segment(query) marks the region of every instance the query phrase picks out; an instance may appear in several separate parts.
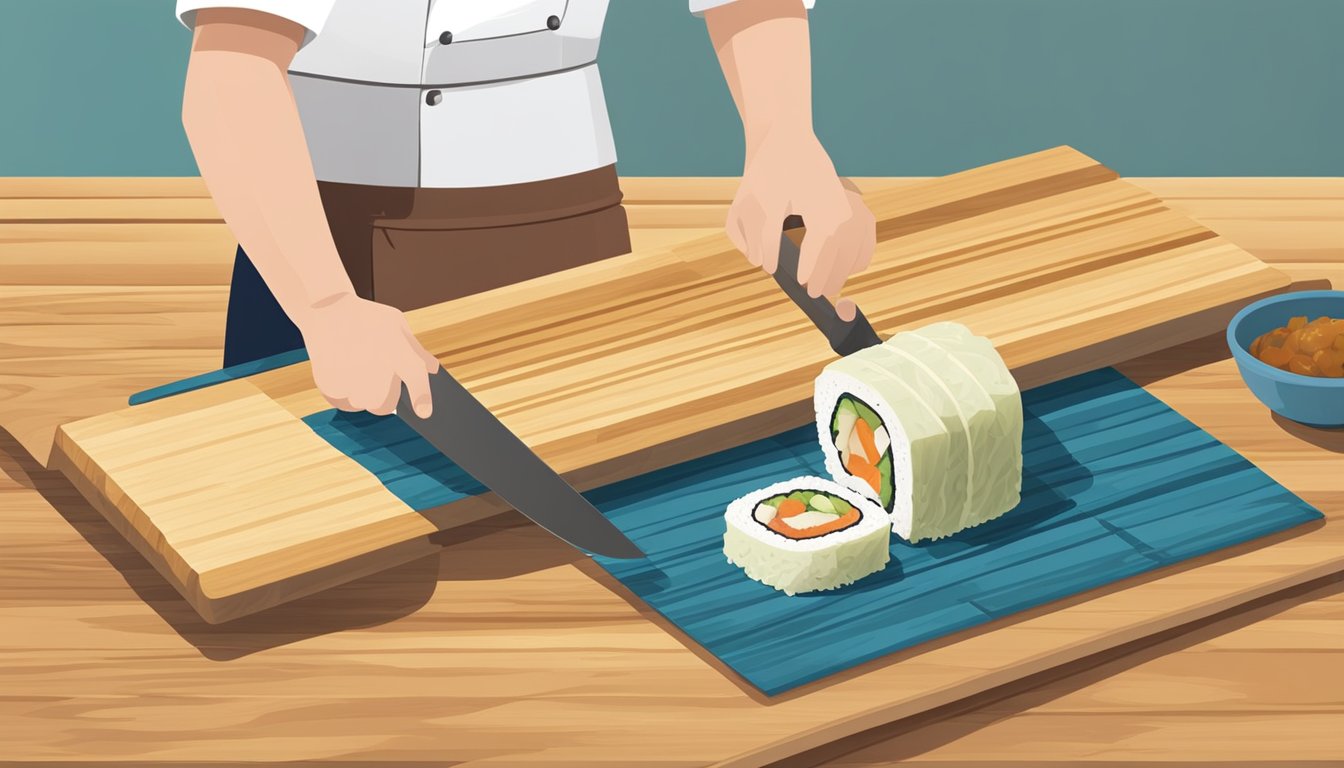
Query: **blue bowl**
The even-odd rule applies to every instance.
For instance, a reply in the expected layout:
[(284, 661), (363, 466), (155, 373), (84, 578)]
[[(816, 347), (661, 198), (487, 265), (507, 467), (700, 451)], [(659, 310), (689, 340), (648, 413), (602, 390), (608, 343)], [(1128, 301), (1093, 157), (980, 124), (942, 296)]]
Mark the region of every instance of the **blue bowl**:
[(1311, 426), (1332, 428), (1344, 426), (1344, 379), (1315, 377), (1287, 372), (1260, 361), (1250, 354), (1249, 347), (1255, 338), (1275, 328), (1285, 326), (1292, 316), (1307, 316), (1309, 320), (1324, 315), (1334, 318), (1344, 318), (1344, 291), (1321, 291), (1288, 292), (1251, 303), (1235, 315), (1226, 333), (1227, 343), (1244, 381), (1253, 394), (1271, 410), (1291, 420)]

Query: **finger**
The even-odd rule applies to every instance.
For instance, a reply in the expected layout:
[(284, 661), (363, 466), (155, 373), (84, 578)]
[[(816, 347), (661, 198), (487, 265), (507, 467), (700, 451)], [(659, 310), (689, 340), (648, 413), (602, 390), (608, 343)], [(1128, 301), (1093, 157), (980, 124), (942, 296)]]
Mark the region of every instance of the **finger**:
[(407, 338), (411, 343), (424, 364), (426, 372), (430, 374), (436, 373), (440, 367), (440, 362), (436, 357), (421, 345), (419, 341), (410, 330), (408, 325), (404, 332)]
[(773, 275), (778, 268), (779, 252), (783, 230), (784, 215), (780, 213), (776, 215), (765, 215), (759, 223), (759, 232), (760, 264), (766, 272)]
[(821, 296), (830, 274), (836, 246), (836, 240), (832, 232), (824, 230), (820, 231), (810, 231), (803, 241), (800, 251), (798, 274), (798, 281), (807, 287), (809, 295), (813, 297)]
[(853, 272), (856, 274), (865, 270), (871, 265), (875, 250), (876, 244), (876, 240), (875, 225), (870, 225), (864, 228), (862, 237), (859, 242), (858, 257)]
[(764, 251), (760, 239), (761, 222), (764, 218), (763, 214), (744, 212), (739, 221), (741, 229), (741, 235), (745, 246), (744, 253), (751, 264), (758, 267), (763, 266), (762, 259)]
[(369, 413), (380, 416), (385, 416), (394, 413), (400, 396), (401, 382), (395, 378), (389, 381), (386, 393), (380, 401), (367, 408)]
[(868, 268), (871, 263), (877, 243), (876, 218), (859, 197), (853, 215), (856, 221), (854, 225), (859, 236), (859, 257), (854, 272), (860, 272)]
[(423, 366), (418, 356), (410, 357), (397, 369), (397, 374), (404, 383), (415, 414), (422, 419), (428, 418), (432, 415), (433, 407), (429, 381), (429, 374)]
[(734, 246), (738, 250), (745, 256), (749, 253), (746, 239), (744, 234), (742, 217), (733, 210), (729, 215), (728, 219), (725, 224), (725, 232)]
[(851, 274), (857, 274), (866, 270), (871, 265), (874, 249), (871, 245), (860, 246), (857, 259)]
[(855, 302), (848, 298), (840, 298), (835, 304), (836, 312), (844, 322), (850, 322), (854, 320), (857, 315), (857, 306)]
[(827, 272), (819, 287), (821, 294), (827, 297), (834, 303), (838, 298), (839, 292), (848, 273), (849, 263), (849, 258), (852, 252), (843, 233), (837, 233), (829, 259)]
[(361, 410), (352, 404), (348, 398), (340, 397), (332, 397), (323, 395), (330, 405), (339, 410), (347, 412), (352, 412)]
[(824, 289), (825, 295), (831, 297), (833, 302), (838, 300), (841, 291), (845, 283), (854, 271), (854, 266), (858, 258), (858, 251), (856, 247), (846, 244), (837, 251), (837, 257), (833, 263), (830, 275)]

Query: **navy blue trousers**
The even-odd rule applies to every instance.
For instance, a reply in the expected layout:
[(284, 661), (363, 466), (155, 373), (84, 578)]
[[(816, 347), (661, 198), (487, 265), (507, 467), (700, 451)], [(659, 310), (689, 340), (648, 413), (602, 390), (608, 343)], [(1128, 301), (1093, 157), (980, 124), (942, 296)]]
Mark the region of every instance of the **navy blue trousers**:
[(240, 245), (237, 250), (227, 308), (223, 365), (227, 367), (302, 348), (304, 344), (300, 331), (288, 317)]

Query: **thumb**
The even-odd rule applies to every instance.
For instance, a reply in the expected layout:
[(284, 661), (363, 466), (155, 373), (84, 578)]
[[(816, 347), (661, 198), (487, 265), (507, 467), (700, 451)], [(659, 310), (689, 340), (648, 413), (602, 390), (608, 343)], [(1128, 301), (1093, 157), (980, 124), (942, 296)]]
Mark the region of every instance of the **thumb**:
[(855, 319), (857, 312), (857, 305), (852, 299), (846, 298), (842, 298), (835, 302), (835, 308), (837, 313), (843, 321), (850, 322)]

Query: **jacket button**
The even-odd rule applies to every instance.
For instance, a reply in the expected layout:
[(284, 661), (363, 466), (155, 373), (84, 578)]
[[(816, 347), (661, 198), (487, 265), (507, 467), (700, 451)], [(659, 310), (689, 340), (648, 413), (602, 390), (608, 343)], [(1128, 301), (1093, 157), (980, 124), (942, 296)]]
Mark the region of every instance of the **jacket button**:
[(554, 14), (548, 17), (546, 24), (549, 30), (554, 30), (559, 29), (561, 22), (560, 18)]
[(445, 31), (440, 34), (439, 38), (439, 42), (443, 45), (447, 45), (451, 43), (453, 37), (451, 31)]
[(436, 106), (442, 102), (443, 98), (442, 91), (435, 89), (437, 90), (431, 90), (426, 93), (425, 102), (430, 106)]

